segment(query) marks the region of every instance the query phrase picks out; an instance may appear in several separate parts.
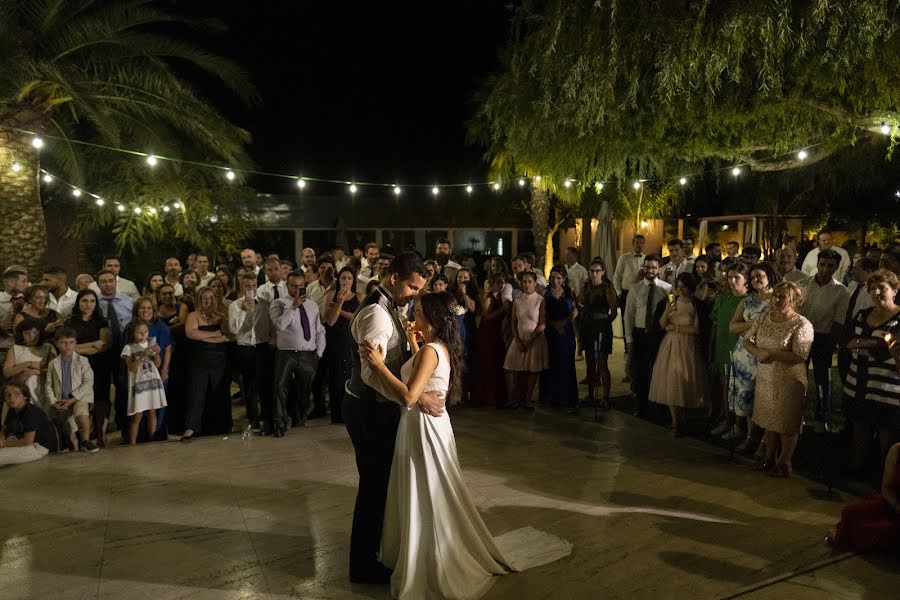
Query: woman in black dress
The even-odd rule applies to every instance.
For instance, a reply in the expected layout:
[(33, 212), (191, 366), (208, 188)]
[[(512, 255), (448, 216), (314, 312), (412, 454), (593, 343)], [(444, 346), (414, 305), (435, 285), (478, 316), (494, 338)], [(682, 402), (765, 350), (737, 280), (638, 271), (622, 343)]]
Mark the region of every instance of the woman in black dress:
[(341, 406), (343, 401), (346, 383), (350, 376), (352, 351), (355, 343), (350, 332), (350, 322), (364, 295), (354, 292), (356, 279), (353, 270), (349, 267), (344, 267), (338, 274), (337, 289), (326, 294), (326, 310), (324, 316), (324, 321), (326, 328), (326, 349), (323, 357), (328, 363), (331, 416), (332, 423), (343, 423)]
[(111, 407), (110, 400), (110, 377), (111, 361), (118, 360), (118, 356), (111, 356), (109, 350), (110, 333), (108, 321), (102, 315), (96, 293), (89, 288), (78, 292), (72, 314), (66, 323), (77, 332), (75, 352), (87, 357), (94, 376), (93, 392), (94, 390), (93, 414), (94, 427), (99, 446), (103, 447), (107, 446), (106, 431)]
[(608, 365), (608, 358), (612, 351), (613, 332), (612, 324), (617, 315), (618, 298), (613, 286), (607, 278), (605, 261), (596, 257), (591, 263), (589, 269), (589, 282), (583, 287), (579, 301), (581, 316), (580, 332), (581, 336), (581, 346), (585, 353), (588, 384), (588, 402), (594, 402), (594, 387), (601, 386), (603, 390), (603, 396), (599, 403), (600, 407), (608, 409), (611, 384), (611, 377)]
[(226, 357), (228, 340), (227, 333), (227, 316), (219, 313), (214, 290), (205, 287), (198, 293), (196, 310), (188, 315), (184, 333), (189, 341), (190, 370), (188, 374), (188, 387), (185, 424), (182, 441), (189, 441), (198, 430), (210, 435), (230, 433), (232, 428), (231, 407)]

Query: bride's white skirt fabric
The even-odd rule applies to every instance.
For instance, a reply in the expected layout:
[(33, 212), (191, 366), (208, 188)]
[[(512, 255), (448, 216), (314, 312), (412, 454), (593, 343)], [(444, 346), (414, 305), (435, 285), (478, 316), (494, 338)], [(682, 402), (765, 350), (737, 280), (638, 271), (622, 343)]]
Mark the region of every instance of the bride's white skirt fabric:
[(421, 413), (417, 405), (402, 413), (398, 431), (386, 506), (381, 546), (381, 562), (394, 570), (391, 585), (392, 597), (402, 599), (476, 599), (485, 594), (496, 580), (496, 576), (553, 562), (570, 554), (572, 546), (569, 542), (530, 527), (519, 529), (494, 538), (482, 520), (464, 482), (458, 460), (453, 432), (448, 413), (436, 418)]

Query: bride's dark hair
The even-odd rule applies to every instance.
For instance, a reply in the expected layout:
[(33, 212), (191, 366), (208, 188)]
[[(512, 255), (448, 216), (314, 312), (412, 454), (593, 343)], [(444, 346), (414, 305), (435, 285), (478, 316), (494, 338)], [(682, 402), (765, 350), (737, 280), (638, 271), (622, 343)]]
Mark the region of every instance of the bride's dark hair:
[(452, 405), (458, 403), (461, 397), (462, 389), (462, 372), (465, 367), (464, 363), (465, 349), (460, 336), (458, 315), (456, 311), (459, 305), (451, 294), (446, 292), (424, 294), (419, 297), (424, 317), (431, 327), (434, 340), (440, 342), (446, 347), (450, 362), (450, 376), (449, 387), (446, 398), (446, 405)]

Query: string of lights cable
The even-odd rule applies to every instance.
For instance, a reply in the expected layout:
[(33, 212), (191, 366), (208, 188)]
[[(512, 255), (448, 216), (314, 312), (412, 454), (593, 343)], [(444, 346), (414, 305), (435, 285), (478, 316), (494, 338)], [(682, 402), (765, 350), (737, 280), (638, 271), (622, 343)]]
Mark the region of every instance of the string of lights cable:
[[(282, 173), (250, 169), (241, 169), (222, 165), (166, 156), (91, 142), (49, 135), (42, 136), (32, 131), (6, 127), (7, 130), (32, 136), (31, 144), (38, 152), (45, 147), (45, 138), (142, 158), (150, 169), (164, 162), (190, 165), (220, 171), (228, 182), (235, 182), (239, 176), (258, 176), (294, 180), (299, 190), (303, 191), (312, 183), (338, 184), (346, 187), (350, 194), (355, 194), (363, 187), (389, 188), (398, 197), (404, 188), (430, 188), (432, 195), (438, 196), (443, 188), (462, 188), (470, 195), (479, 187), (487, 187), (496, 192), (501, 191), (503, 186), (500, 181), (483, 181), (437, 184), (406, 184), (351, 180)], [(690, 180), (729, 170), (733, 177), (738, 177), (751, 166), (745, 162), (738, 162), (731, 165), (709, 169), (686, 175), (634, 180), (630, 186), (635, 190), (640, 190), (644, 185), (677, 181), (680, 186), (686, 186)], [(74, 184), (42, 168), (43, 181), (49, 184), (57, 180), (71, 188), (73, 196), (78, 197), (85, 193), (94, 198), (98, 207), (106, 205), (105, 199), (94, 193), (86, 192)], [(803, 161), (810, 157), (815, 148), (822, 146), (824, 141), (772, 156), (772, 160), (794, 154), (798, 160)], [(624, 182), (618, 181), (606, 181), (584, 182), (574, 178), (565, 178), (562, 182), (563, 187), (568, 189), (577, 184), (593, 187), (599, 193), (606, 185)], [(521, 189), (529, 183), (541, 183), (541, 175), (521, 176), (513, 179)], [(880, 128), (882, 135), (893, 136), (895, 127), (883, 121)], [(10, 167), (15, 173), (21, 170), (22, 164), (15, 159)], [(121, 213), (126, 210), (123, 204), (116, 202), (115, 206)], [(139, 214), (145, 209), (134, 207), (135, 213)], [(167, 212), (171, 209), (167, 204), (162, 209)], [(176, 201), (171, 208), (180, 208)], [(149, 212), (156, 212), (156, 208), (148, 208)], [(900, 190), (896, 195), (900, 199)]]

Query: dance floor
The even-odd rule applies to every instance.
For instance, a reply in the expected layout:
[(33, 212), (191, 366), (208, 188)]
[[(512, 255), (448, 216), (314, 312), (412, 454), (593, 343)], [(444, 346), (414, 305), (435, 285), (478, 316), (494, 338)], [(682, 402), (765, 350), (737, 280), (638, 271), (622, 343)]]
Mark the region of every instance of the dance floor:
[[(720, 450), (696, 440), (672, 438), (661, 428), (614, 411), (594, 423), (588, 410), (579, 419), (558, 411), (508, 412), (468, 409), (453, 414), (462, 465), (478, 505), (495, 535), (529, 524), (574, 542), (573, 555), (555, 564), (500, 578), (487, 598), (889, 598), (900, 588), (900, 563), (832, 555), (821, 541), (848, 498), (826, 499), (819, 486), (803, 479), (773, 480), (744, 465), (730, 464)], [(357, 481), (351, 445), (343, 427), (316, 421), (282, 439), (224, 437), (111, 449), (95, 455), (65, 454), (0, 471), (0, 596), (5, 600), (32, 598), (229, 599), (244, 598), (389, 598), (387, 586), (351, 585), (347, 579), (348, 536)]]

